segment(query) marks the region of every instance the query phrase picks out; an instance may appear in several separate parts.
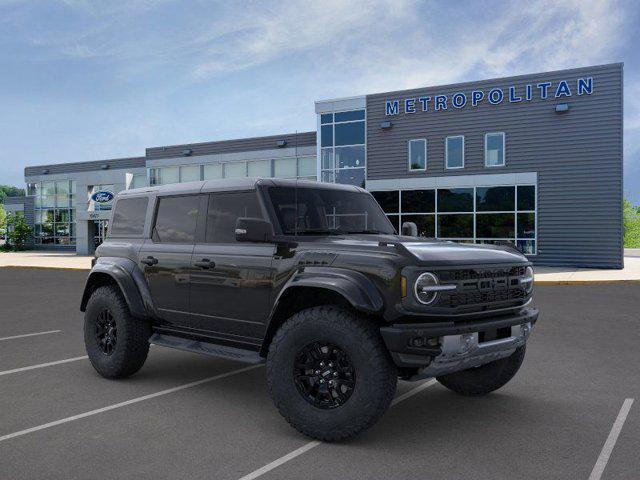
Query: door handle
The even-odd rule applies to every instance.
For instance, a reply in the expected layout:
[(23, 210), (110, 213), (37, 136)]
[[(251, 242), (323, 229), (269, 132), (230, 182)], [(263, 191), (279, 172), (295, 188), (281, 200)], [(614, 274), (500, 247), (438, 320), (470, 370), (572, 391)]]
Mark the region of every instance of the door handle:
[(152, 266), (158, 263), (158, 259), (152, 256), (148, 256), (148, 257), (141, 259), (141, 263), (146, 264), (144, 265)]
[(194, 265), (203, 269), (215, 268), (215, 263), (206, 258), (205, 258), (200, 261), (198, 261), (194, 262)]

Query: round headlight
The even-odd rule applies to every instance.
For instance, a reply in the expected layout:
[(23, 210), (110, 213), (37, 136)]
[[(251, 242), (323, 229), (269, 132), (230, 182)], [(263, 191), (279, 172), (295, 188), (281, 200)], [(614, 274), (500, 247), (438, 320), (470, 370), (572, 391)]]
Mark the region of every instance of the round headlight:
[(421, 274), (417, 279), (414, 285), (414, 293), (417, 300), (422, 304), (427, 305), (433, 303), (437, 296), (437, 290), (434, 288), (439, 284), (437, 277), (431, 273), (427, 272)]
[(532, 266), (527, 266), (529, 267), (526, 267), (524, 275), (522, 279), (522, 283), (524, 287), (527, 294), (529, 294), (532, 292), (534, 283), (534, 272)]

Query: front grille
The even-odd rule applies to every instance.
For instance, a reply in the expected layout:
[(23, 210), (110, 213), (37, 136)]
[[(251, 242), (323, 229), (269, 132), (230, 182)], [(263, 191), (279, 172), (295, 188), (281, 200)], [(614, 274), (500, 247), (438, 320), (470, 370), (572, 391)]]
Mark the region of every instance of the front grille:
[(456, 284), (457, 287), (455, 291), (439, 293), (435, 306), (443, 308), (454, 309), (460, 307), (485, 306), (499, 304), (522, 304), (527, 297), (526, 291), (520, 280), (525, 274), (525, 266), (508, 267), (485, 269), (462, 269), (442, 271), (437, 273), (441, 284)]

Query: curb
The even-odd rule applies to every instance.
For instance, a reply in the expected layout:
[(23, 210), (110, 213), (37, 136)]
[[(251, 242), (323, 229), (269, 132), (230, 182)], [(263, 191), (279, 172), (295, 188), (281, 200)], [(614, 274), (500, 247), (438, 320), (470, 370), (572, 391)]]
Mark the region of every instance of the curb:
[(568, 286), (591, 285), (596, 285), (635, 284), (640, 284), (640, 279), (619, 279), (615, 280), (534, 280), (534, 285), (545, 286)]
[(6, 268), (19, 269), (44, 269), (59, 270), (82, 271), (90, 271), (92, 268), (78, 267), (73, 267), (51, 266), (43, 266), (21, 265), (1, 265), (0, 269)]

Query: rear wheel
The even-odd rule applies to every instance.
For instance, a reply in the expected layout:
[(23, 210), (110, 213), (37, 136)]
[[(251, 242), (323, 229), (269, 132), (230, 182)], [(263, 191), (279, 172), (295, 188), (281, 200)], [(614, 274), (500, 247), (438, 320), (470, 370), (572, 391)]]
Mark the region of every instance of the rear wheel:
[(474, 368), (438, 377), (437, 381), (447, 388), (462, 395), (471, 396), (480, 396), (485, 395), (500, 388), (506, 384), (515, 376), (523, 362), (526, 348), (525, 344), (515, 350), (515, 352), (508, 357)]
[(87, 304), (85, 313), (84, 332), (85, 346), (90, 361), (95, 370), (104, 377), (113, 379), (126, 377), (135, 373), (144, 365), (149, 349), (148, 340), (151, 334), (151, 329), (149, 323), (143, 320), (132, 317), (125, 300), (117, 287), (111, 286), (104, 286), (96, 289), (92, 294)]
[(282, 325), (271, 343), (267, 361), (267, 376), (270, 394), (278, 410), (291, 425), (303, 434), (324, 441), (342, 440), (357, 434), (373, 425), (384, 413), (390, 405), (396, 391), (397, 373), (375, 325), (351, 311), (333, 306), (322, 306), (304, 310), (294, 315)]

